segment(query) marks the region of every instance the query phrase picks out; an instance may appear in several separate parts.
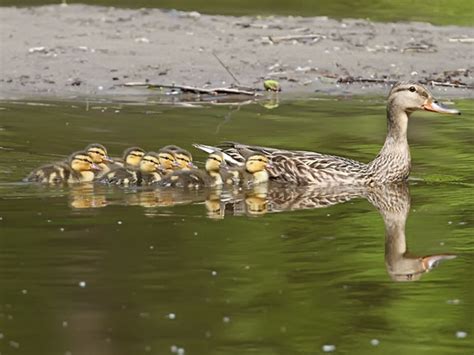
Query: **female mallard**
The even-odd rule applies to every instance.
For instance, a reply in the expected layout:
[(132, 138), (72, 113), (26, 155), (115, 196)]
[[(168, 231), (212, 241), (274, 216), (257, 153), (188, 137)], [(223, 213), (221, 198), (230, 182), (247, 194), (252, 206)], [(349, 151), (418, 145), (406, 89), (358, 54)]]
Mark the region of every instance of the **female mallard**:
[[(428, 90), (419, 84), (411, 83), (398, 83), (393, 86), (388, 97), (387, 113), (388, 131), (384, 145), (374, 160), (367, 164), (341, 157), (305, 151), (293, 151), (246, 145), (231, 142), (225, 143), (218, 147), (226, 153), (226, 160), (230, 163), (243, 165), (244, 156), (250, 152), (257, 152), (269, 158), (272, 166), (267, 170), (271, 179), (282, 183), (307, 184), (317, 184), (321, 186), (328, 186), (344, 184), (370, 185), (375, 184), (386, 184), (406, 180), (410, 171), (410, 154), (407, 139), (407, 132), (408, 120), (413, 111), (422, 110), (451, 114), (461, 114), (456, 110), (443, 107), (436, 101)], [(207, 152), (217, 149), (214, 147), (200, 145), (194, 146)]]
[(161, 180), (162, 176), (160, 162), (160, 153), (148, 152), (142, 158), (139, 165), (139, 169), (135, 169), (132, 167), (123, 167), (110, 171), (99, 179), (99, 182), (111, 185), (132, 186), (136, 186), (149, 185), (157, 181)]
[(25, 181), (52, 184), (76, 183), (79, 182), (89, 182), (95, 179), (94, 172), (101, 170), (93, 161), (89, 154), (85, 151), (74, 152), (68, 159), (67, 162), (60, 162), (43, 166), (32, 171), (25, 179)]
[(211, 187), (221, 185), (223, 184), (223, 179), (221, 175), (221, 172), (225, 165), (224, 155), (218, 151), (210, 153), (205, 164), (205, 170), (193, 169), (185, 168), (168, 175), (158, 182), (158, 185), (164, 187), (192, 188)]

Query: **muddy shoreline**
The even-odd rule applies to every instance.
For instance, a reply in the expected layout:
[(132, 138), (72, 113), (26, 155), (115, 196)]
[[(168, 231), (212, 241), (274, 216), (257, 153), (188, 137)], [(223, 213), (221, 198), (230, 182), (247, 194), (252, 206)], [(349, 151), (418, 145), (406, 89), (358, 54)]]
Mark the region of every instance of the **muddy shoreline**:
[[(362, 78), (380, 80), (451, 81), (474, 87), (474, 42), (474, 28), (453, 26), (439, 27), (424, 23), (375, 23), (364, 20), (334, 20), (322, 17), (238, 17), (202, 15), (196, 12), (165, 11), (157, 9), (123, 9), (82, 5), (52, 5), (30, 8), (0, 7), (0, 44), (1, 48), (0, 99), (42, 97), (72, 98), (79, 96), (96, 97), (149, 95), (149, 91), (143, 88), (123, 88), (120, 84), (147, 81), (154, 83), (188, 85), (200, 87), (220, 87), (229, 85), (235, 81), (213, 55), (214, 52), (237, 78), (240, 84), (253, 87), (261, 87), (263, 79), (278, 79), (285, 93), (296, 94), (324, 93), (333, 94), (386, 94), (389, 85), (382, 83), (341, 84), (346, 78)], [(442, 96), (474, 98), (474, 90), (437, 87), (432, 90)]]

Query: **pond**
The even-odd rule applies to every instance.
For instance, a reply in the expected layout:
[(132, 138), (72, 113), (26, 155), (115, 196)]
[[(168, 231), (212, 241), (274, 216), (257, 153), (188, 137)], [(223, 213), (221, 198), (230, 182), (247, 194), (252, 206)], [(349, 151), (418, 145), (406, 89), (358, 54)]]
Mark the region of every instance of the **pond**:
[(94, 5), (111, 6), (129, 8), (152, 8), (175, 9), (187, 11), (198, 11), (203, 13), (225, 15), (260, 15), (264, 16), (275, 15), (308, 16), (328, 16), (334, 18), (368, 18), (375, 21), (417, 21), (428, 22), (439, 25), (453, 25), (470, 26), (474, 25), (471, 0), (432, 0), (428, 2), (403, 0), (395, 1), (378, 1), (360, 0), (356, 2), (348, 0), (320, 0), (316, 1), (312, 0), (289, 1), (285, 0), (232, 0), (220, 1), (198, 0), (100, 0), (1, 0), (1, 6), (35, 6), (49, 4), (59, 4), (63, 2), (68, 4), (79, 3)]
[(203, 161), (206, 155), (191, 148), (193, 142), (212, 144), (227, 140), (285, 148), (313, 150), (368, 161), (376, 155), (383, 142), (386, 130), (384, 97), (311, 97), (230, 105), (163, 103), (151, 96), (140, 102), (123, 100), (11, 101), (0, 103), (0, 354), (316, 354), (326, 352), (354, 354), (465, 354), (473, 351), (473, 209), (472, 194), (474, 157), (472, 153), (474, 113), (473, 100), (453, 100), (464, 115), (456, 117), (417, 112), (411, 119), (409, 130), (413, 168), (410, 184), (368, 191), (325, 190), (288, 188), (232, 192), (213, 190), (184, 194), (178, 191), (138, 190), (89, 185), (55, 188), (21, 183), (21, 179), (37, 166), (60, 159), (92, 142), (103, 143), (114, 157), (133, 144), (151, 151), (168, 144), (177, 144), (191, 150), (196, 161)]

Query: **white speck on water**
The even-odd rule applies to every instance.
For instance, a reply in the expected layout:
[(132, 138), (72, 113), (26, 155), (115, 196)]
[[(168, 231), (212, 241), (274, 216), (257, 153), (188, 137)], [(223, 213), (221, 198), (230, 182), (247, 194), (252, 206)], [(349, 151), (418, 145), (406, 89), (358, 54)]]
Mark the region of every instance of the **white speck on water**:
[(280, 328), (280, 332), (282, 333), (286, 333), (287, 329), (285, 326), (281, 326)]
[(150, 250), (154, 250), (154, 246), (152, 245), (150, 245), (149, 248)]
[(62, 232), (66, 231), (65, 230), (62, 226), (59, 230)]
[(170, 350), (172, 353), (176, 353), (178, 349), (179, 348), (175, 345), (173, 345), (170, 347)]
[(442, 246), (444, 246), (446, 244), (443, 242), (438, 243)]
[(326, 216), (329, 217), (332, 215), (328, 213)]
[(116, 222), (118, 223), (116, 224), (122, 225), (123, 222), (120, 220)]
[(150, 40), (148, 38), (144, 37), (139, 37), (141, 38), (135, 38), (135, 42), (138, 43), (150, 43)]
[[(468, 223), (466, 222), (462, 221), (457, 224), (461, 225), (465, 225)], [(1, 217), (0, 219), (1, 221)]]
[(51, 223), (52, 221), (53, 220), (49, 219), (48, 218), (47, 223)]
[(147, 352), (150, 352), (151, 350), (151, 346), (145, 346), (145, 349), (143, 349)]
[(66, 355), (72, 355), (72, 352), (71, 351), (67, 351), (63, 354)]
[(206, 338), (210, 338), (212, 335), (213, 334), (209, 331), (207, 331), (206, 330), (205, 335)]
[(0, 339), (3, 339), (4, 338), (4, 334), (2, 333), (0, 333)]
[(79, 283), (79, 287), (84, 288), (86, 287), (86, 282), (84, 281), (80, 281)]
[(250, 268), (249, 264), (248, 266), (247, 264), (245, 267), (246, 270), (249, 270)]
[(174, 320), (176, 318), (176, 314), (172, 313), (169, 313), (167, 317), (171, 320)]
[(371, 345), (374, 346), (378, 346), (380, 343), (381, 342), (377, 339), (371, 339), (370, 342)]
[(113, 112), (117, 113), (120, 113), (120, 110), (116, 110)]
[(325, 352), (331, 352), (335, 351), (336, 347), (335, 345), (327, 344), (328, 345), (323, 345), (322, 350)]
[(177, 350), (177, 354), (182, 355), (186, 354), (185, 353), (185, 352), (184, 348), (178, 348)]
[(98, 90), (103, 90), (103, 86), (98, 86)]
[(25, 289), (24, 289), (20, 292), (25, 295), (29, 292)]
[(230, 317), (225, 316), (224, 318), (223, 316), (223, 322), (225, 323), (229, 323), (230, 321)]
[(3, 217), (0, 216), (0, 221), (3, 221)]
[(14, 341), (10, 341), (9, 344), (11, 347), (18, 349), (20, 346), (20, 344), (19, 343)]
[(413, 71), (409, 74), (412, 76), (415, 76), (419, 74), (417, 73), (419, 72)]
[(67, 321), (63, 321), (62, 323), (62, 327), (66, 328), (67, 326), (68, 328), (68, 322)]
[(198, 236), (198, 232), (194, 232), (194, 236)]
[(217, 276), (217, 271), (214, 271), (214, 269), (211, 273), (212, 276)]
[(452, 221), (448, 221), (448, 223), (450, 226), (453, 222)]
[(456, 305), (460, 304), (461, 301), (458, 299), (449, 299), (451, 300), (447, 300), (446, 303), (449, 304)]
[(457, 331), (456, 333), (456, 337), (460, 339), (466, 338), (467, 336), (467, 332), (463, 331)]

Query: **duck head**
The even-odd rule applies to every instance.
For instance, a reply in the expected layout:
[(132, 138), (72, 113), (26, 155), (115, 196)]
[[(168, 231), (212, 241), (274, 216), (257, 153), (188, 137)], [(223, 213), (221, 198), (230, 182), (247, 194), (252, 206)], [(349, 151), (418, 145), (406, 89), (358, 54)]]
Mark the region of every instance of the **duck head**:
[(161, 170), (170, 171), (175, 168), (176, 161), (174, 156), (173, 151), (165, 148), (162, 148), (158, 153)]
[(145, 154), (144, 150), (138, 147), (132, 147), (127, 149), (126, 149), (123, 154), (123, 160), (127, 165), (137, 167), (140, 165), (140, 162)]
[(160, 166), (160, 154), (155, 152), (147, 152), (143, 157), (140, 162), (140, 169), (142, 172), (151, 173), (156, 172), (159, 170)]
[(205, 166), (206, 171), (211, 172), (219, 172), (220, 169), (226, 165), (223, 154), (217, 151), (212, 153), (208, 156)]
[(269, 159), (265, 155), (259, 154), (253, 154), (249, 156), (248, 157), (245, 164), (245, 166), (247, 171), (252, 174), (263, 171), (270, 167)]
[(176, 168), (179, 169), (184, 170), (188, 170), (194, 168), (195, 168), (195, 166), (192, 162), (193, 159), (191, 153), (184, 149), (179, 149), (172, 152), (176, 161)]
[(69, 164), (72, 169), (73, 170), (77, 172), (92, 171), (99, 171), (101, 170), (99, 166), (94, 163), (92, 158), (90, 156), (86, 151), (80, 151), (72, 154), (69, 158)]
[(394, 85), (390, 92), (388, 99), (388, 109), (394, 111), (403, 111), (409, 115), (413, 112), (418, 110), (422, 110), (447, 114), (461, 114), (458, 110), (445, 107), (438, 102), (433, 96), (430, 91), (420, 84), (408, 82), (401, 82)]
[(113, 162), (113, 160), (109, 157), (107, 153), (107, 149), (102, 145), (97, 143), (94, 143), (89, 145), (84, 149), (87, 153), (92, 159), (95, 164), (100, 164), (106, 162)]

